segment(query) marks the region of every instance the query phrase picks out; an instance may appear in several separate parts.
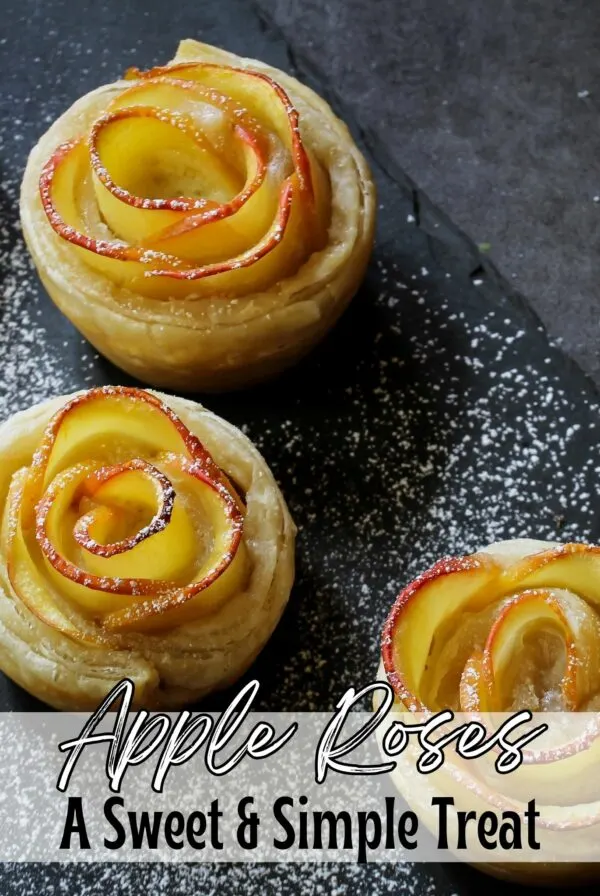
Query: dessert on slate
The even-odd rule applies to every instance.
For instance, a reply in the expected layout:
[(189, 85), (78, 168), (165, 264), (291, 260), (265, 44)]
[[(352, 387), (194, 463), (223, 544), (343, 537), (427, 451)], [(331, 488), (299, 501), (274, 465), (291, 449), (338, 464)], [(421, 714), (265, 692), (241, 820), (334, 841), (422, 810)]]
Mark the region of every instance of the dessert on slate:
[(125, 676), (137, 685), (137, 702), (150, 707), (178, 707), (234, 682), (250, 665), (271, 634), (288, 599), (294, 576), (294, 527), (281, 494), (262, 456), (240, 431), (195, 403), (136, 389), (105, 387), (45, 402), (10, 418), (0, 429), (0, 498), (3, 510), (0, 537), (0, 668), (20, 685), (45, 702), (62, 709), (95, 708), (106, 693)]
[[(532, 797), (541, 804), (540, 829), (558, 862), (484, 863), (481, 868), (496, 875), (532, 883), (563, 883), (598, 876), (598, 865), (589, 865), (589, 848), (600, 833), (600, 788), (597, 771), (600, 763), (600, 725), (596, 714), (600, 709), (600, 547), (519, 539), (497, 543), (471, 556), (441, 560), (402, 591), (388, 617), (383, 631), (380, 679), (389, 681), (396, 697), (395, 713), (430, 713), (449, 708), (479, 719), (490, 713), (513, 714), (519, 711), (562, 713), (553, 717), (552, 729), (566, 725), (566, 740), (559, 747), (537, 751), (532, 743), (527, 762), (509, 775), (480, 774), (481, 766), (455, 757), (438, 788), (455, 796), (456, 804), (478, 809), (524, 809)], [(410, 802), (429, 815), (423, 796), (428, 786), (424, 777), (412, 790), (397, 772), (393, 781)], [(582, 725), (582, 735), (574, 733)]]
[(376, 196), (369, 169), (348, 131), (326, 103), (305, 85), (268, 65), (186, 39), (171, 64), (145, 72), (129, 69), (124, 80), (102, 87), (81, 98), (50, 127), (31, 153), (22, 185), (21, 214), (24, 235), (44, 285), (57, 305), (100, 352), (124, 370), (152, 385), (185, 391), (236, 388), (273, 375), (294, 362), (319, 341), (342, 313), (361, 282), (372, 246)]

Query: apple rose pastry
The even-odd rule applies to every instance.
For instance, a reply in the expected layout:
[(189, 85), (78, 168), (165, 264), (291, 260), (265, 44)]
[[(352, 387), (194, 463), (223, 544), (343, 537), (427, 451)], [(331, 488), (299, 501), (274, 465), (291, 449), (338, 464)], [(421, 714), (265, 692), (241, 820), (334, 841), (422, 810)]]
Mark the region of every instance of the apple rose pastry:
[(0, 554), (0, 668), (26, 690), (59, 709), (94, 708), (115, 684), (127, 676), (136, 684), (137, 701), (151, 707), (177, 707), (234, 682), (250, 665), (272, 632), (287, 601), (293, 580), (295, 530), (280, 492), (262, 457), (241, 432), (195, 403), (135, 389), (105, 387), (46, 402), (14, 416), (0, 428), (0, 495), (3, 503)]
[(235, 388), (274, 375), (306, 353), (329, 329), (347, 305), (363, 277), (373, 241), (375, 193), (368, 167), (345, 126), (312, 90), (270, 66), (190, 40), (183, 41), (172, 64), (145, 72), (130, 69), (123, 80), (100, 88), (80, 99), (52, 125), (31, 153), (22, 184), (21, 215), (24, 235), (43, 283), (56, 304), (99, 351), (124, 370), (150, 384), (185, 391)]
[(523, 817), (529, 801), (535, 799), (540, 815), (537, 826), (543, 852), (528, 856), (528, 863), (477, 863), (485, 871), (525, 882), (558, 883), (600, 877), (600, 865), (589, 864), (600, 835), (600, 595), (600, 548), (581, 544), (558, 544), (527, 540), (500, 542), (468, 557), (443, 559), (403, 590), (392, 609), (383, 630), (381, 677), (389, 681), (395, 694), (394, 713), (428, 714), (451, 708), (494, 727), (517, 711), (550, 712), (548, 736), (555, 739), (533, 742), (525, 751), (523, 766), (508, 775), (495, 770), (496, 753), (479, 762), (459, 758), (454, 751), (441, 772), (429, 779), (394, 773), (394, 783), (426, 821), (431, 818), (431, 796), (454, 796), (456, 807), (476, 811), (513, 809)]

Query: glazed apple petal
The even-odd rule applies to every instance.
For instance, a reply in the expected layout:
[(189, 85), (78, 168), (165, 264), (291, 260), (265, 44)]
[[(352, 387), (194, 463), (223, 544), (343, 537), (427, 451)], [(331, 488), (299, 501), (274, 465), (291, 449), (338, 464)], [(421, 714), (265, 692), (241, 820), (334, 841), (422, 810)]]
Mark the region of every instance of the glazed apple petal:
[[(106, 599), (93, 596), (92, 590), (121, 594), (136, 594), (170, 589), (187, 575), (192, 574), (199, 548), (193, 528), (168, 479), (156, 467), (136, 461), (111, 468), (102, 468), (95, 473), (84, 470), (80, 477), (76, 468), (66, 471), (55, 478), (37, 507), (38, 542), (48, 562), (69, 583), (64, 583), (76, 601), (93, 610), (106, 610)], [(105, 482), (90, 494), (88, 481), (99, 475)]]
[(600, 697), (600, 581), (599, 548), (583, 545), (569, 545), (535, 553), (522, 560), (504, 563), (486, 553), (442, 561), (402, 592), (388, 618), (382, 637), (382, 656), (387, 675), (397, 695), (407, 708), (437, 710), (447, 707), (469, 711), (510, 711), (520, 708), (567, 710), (587, 708), (592, 700)]
[(148, 249), (174, 255), (193, 264), (214, 262), (224, 257), (224, 246), (231, 256), (250, 250), (270, 228), (279, 206), (282, 189), (280, 181), (269, 172), (254, 137), (239, 127), (235, 129), (241, 145), (246, 180), (241, 190), (231, 200), (220, 205), (208, 203), (206, 207), (178, 217), (176, 221), (147, 240)]
[(214, 611), (241, 588), (247, 575), (247, 555), (242, 541), (244, 505), (227, 478), (201, 444), (163, 403), (143, 390), (110, 387), (79, 394), (53, 417), (29, 468), (16, 476), (9, 503), (9, 574), (14, 590), (43, 621), (74, 637), (105, 638), (107, 632), (124, 628), (135, 631), (146, 627), (144, 621), (151, 618), (151, 626), (162, 630)]
[(561, 666), (557, 683), (564, 709), (574, 710), (583, 695), (579, 692), (577, 671), (578, 663), (577, 638), (574, 626), (578, 627), (578, 611), (585, 614), (587, 610), (586, 605), (571, 595), (562, 596), (549, 591), (525, 591), (507, 602), (489, 632), (483, 655), (484, 672), (482, 685), (487, 691), (487, 705), (490, 710), (508, 705), (518, 699), (519, 661), (523, 661), (524, 645), (539, 632), (545, 631), (559, 639), (564, 646), (564, 666), (561, 649), (557, 658)]
[[(70, 212), (69, 189), (60, 178), (58, 184), (64, 188), (63, 200), (56, 203), (51, 197), (52, 209), (49, 215), (57, 231), (74, 244), (79, 251), (89, 252), (86, 261), (98, 271), (111, 277), (114, 282), (156, 298), (188, 297), (193, 298), (220, 295), (236, 295), (263, 288), (292, 272), (303, 256), (312, 237), (305, 229), (301, 207), (293, 202), (297, 192), (297, 183), (293, 176), (284, 185), (278, 197), (278, 205), (275, 217), (266, 233), (252, 248), (225, 261), (192, 268), (186, 260), (153, 248), (132, 247), (121, 243), (90, 238), (62, 217), (61, 210), (65, 204)], [(72, 167), (79, 153), (79, 146), (61, 147), (61, 156), (56, 161), (57, 169)], [(175, 239), (182, 239), (186, 253), (187, 234), (183, 233)], [(47, 195), (53, 197), (53, 187), (49, 186)]]
[[(89, 137), (89, 146), (96, 198), (101, 215), (116, 237), (135, 245), (146, 245), (164, 231), (185, 221), (193, 211), (197, 229), (215, 217), (230, 218), (229, 210), (238, 208), (244, 201), (239, 195), (244, 187), (246, 198), (259, 188), (266, 168), (254, 145), (239, 128), (232, 131), (232, 139), (240, 142), (241, 165), (239, 170), (224, 162), (189, 116), (144, 106), (129, 108), (105, 115), (94, 124)], [(204, 198), (184, 198), (196, 195)]]
[(241, 537), (241, 501), (220, 482), (212, 482), (204, 473), (201, 466), (174, 455), (167, 455), (163, 461), (163, 470), (171, 476), (196, 512), (200, 511), (211, 524), (211, 538), (200, 563), (193, 563), (198, 559), (197, 546), (190, 558), (193, 564), (186, 585), (163, 583), (159, 591), (132, 602), (106, 615), (104, 625), (106, 629), (115, 631), (138, 630), (149, 630), (169, 624), (182, 624), (215, 611), (226, 601), (228, 595), (242, 589), (247, 575), (247, 561), (246, 550)]
[(7, 542), (7, 569), (10, 582), (15, 593), (34, 615), (55, 630), (59, 631), (74, 640), (101, 643), (105, 641), (103, 633), (86, 618), (77, 613), (61, 593), (54, 588), (47, 575), (41, 551), (32, 532), (23, 529), (20, 523), (20, 509), (27, 472), (24, 468), (14, 475), (7, 500), (3, 529)]
[(122, 447), (124, 451), (133, 449), (151, 455), (169, 452), (182, 454), (188, 458), (203, 462), (208, 470), (217, 471), (216, 465), (199, 441), (161, 401), (146, 391), (127, 387), (105, 387), (81, 393), (65, 405), (48, 423), (30, 469), (28, 490), (34, 489), (34, 502), (54, 477), (63, 470), (85, 460), (88, 452), (94, 450), (101, 457)]
[[(431, 689), (431, 673), (435, 666), (431, 656), (437, 643), (444, 642), (438, 635), (457, 620), (470, 606), (478, 606), (491, 591), (495, 591), (500, 570), (489, 559), (477, 558), (444, 559), (418, 579), (403, 592), (389, 615), (382, 637), (382, 654), (388, 676), (398, 695), (418, 710), (428, 705), (425, 697)], [(444, 675), (448, 675), (448, 669), (444, 668)]]
[(328, 177), (303, 146), (297, 112), (284, 90), (265, 74), (222, 66), (197, 63), (133, 73), (138, 80), (114, 99), (85, 135), (58, 148), (41, 173), (40, 191), (45, 212), (56, 234), (73, 245), (84, 263), (134, 293), (160, 299), (236, 296), (266, 289), (290, 275), (326, 240), (330, 203)]
[(240, 108), (247, 110), (247, 115), (257, 121), (267, 132), (272, 131), (289, 148), (302, 190), (312, 196), (313, 190), (311, 163), (300, 134), (298, 113), (289, 97), (282, 87), (266, 74), (212, 63), (183, 63), (170, 66), (158, 67), (144, 73), (132, 67), (126, 74), (126, 78), (154, 79), (163, 77), (194, 82), (228, 97)]
[(60, 237), (71, 244), (82, 260), (100, 273), (112, 278), (117, 285), (132, 283), (143, 279), (148, 270), (154, 265), (174, 272), (186, 266), (179, 258), (155, 251), (150, 253), (142, 247), (129, 245), (121, 241), (117, 241), (112, 233), (102, 234), (89, 232), (87, 221), (91, 218), (81, 197), (85, 192), (85, 185), (92, 181), (86, 140), (80, 139), (63, 144), (57, 149), (43, 169), (40, 179), (40, 193), (43, 206), (51, 226)]
[[(73, 536), (76, 543), (89, 553), (105, 559), (114, 557), (131, 550), (145, 540), (164, 531), (173, 518), (176, 493), (172, 483), (157, 467), (142, 460), (134, 460), (114, 467), (104, 467), (94, 470), (81, 484), (80, 508), (87, 501), (90, 507), (89, 511), (79, 518), (73, 530)], [(136, 515), (152, 513), (150, 520), (133, 535), (125, 535), (123, 531), (131, 527), (132, 508), (137, 506)], [(38, 522), (40, 519), (40, 505), (38, 505)], [(121, 538), (117, 533), (120, 528)]]
[(566, 544), (555, 550), (541, 553), (526, 559), (505, 573), (508, 582), (517, 577), (523, 586), (532, 588), (555, 587), (573, 591), (600, 608), (600, 547), (579, 544)]

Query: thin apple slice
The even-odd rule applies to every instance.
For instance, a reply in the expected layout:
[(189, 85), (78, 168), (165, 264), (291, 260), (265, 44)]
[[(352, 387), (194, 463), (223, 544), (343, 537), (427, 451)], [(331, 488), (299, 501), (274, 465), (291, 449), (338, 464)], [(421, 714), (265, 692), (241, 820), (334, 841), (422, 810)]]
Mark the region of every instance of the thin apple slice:
[(508, 590), (512, 587), (512, 582), (518, 582), (521, 588), (559, 588), (578, 594), (600, 609), (600, 547), (590, 545), (570, 543), (548, 551), (534, 554), (507, 570), (505, 576)]
[(197, 81), (189, 81), (162, 76), (133, 82), (131, 86), (117, 95), (106, 108), (108, 112), (144, 105), (167, 110), (176, 110), (192, 117), (214, 148), (227, 163), (239, 171), (244, 161), (240, 155), (240, 145), (232, 138), (234, 129), (238, 127), (245, 133), (251, 134), (256, 141), (261, 155), (268, 157), (273, 140), (259, 120), (231, 98), (213, 88), (205, 87)]
[(227, 258), (251, 249), (269, 229), (278, 209), (282, 185), (267, 167), (267, 156), (262, 153), (259, 143), (254, 135), (236, 126), (234, 130), (241, 147), (246, 180), (240, 192), (229, 201), (212, 208), (190, 212), (146, 241), (147, 248), (171, 255), (193, 264), (214, 262), (223, 258), (225, 246)]
[(468, 608), (477, 608), (487, 601), (490, 594), (496, 593), (501, 570), (491, 559), (480, 554), (465, 558), (447, 558), (438, 562), (433, 568), (419, 577), (400, 594), (389, 615), (382, 634), (382, 657), (388, 678), (399, 699), (416, 712), (427, 708), (424, 700), (425, 682), (431, 650), (439, 628), (449, 620), (459, 621), (461, 613)]
[(119, 242), (94, 239), (86, 236), (84, 221), (79, 218), (72, 199), (76, 192), (81, 152), (81, 144), (69, 145), (60, 148), (45, 169), (41, 181), (42, 200), (48, 217), (57, 233), (78, 248), (87, 253), (86, 261), (100, 272), (109, 276), (116, 283), (126, 286), (133, 291), (160, 299), (176, 297), (200, 298), (206, 296), (242, 294), (263, 288), (283, 277), (296, 266), (312, 239), (299, 203), (294, 219), (294, 227), (285, 249), (275, 254), (273, 261), (267, 257), (282, 243), (290, 218), (297, 187), (293, 176), (283, 184), (279, 195), (277, 211), (269, 229), (251, 248), (226, 260), (195, 267), (174, 255), (154, 249), (125, 245)]
[(13, 476), (6, 504), (6, 524), (2, 530), (7, 533), (6, 540), (7, 571), (11, 586), (19, 601), (39, 619), (51, 628), (64, 634), (74, 640), (94, 644), (112, 645), (115, 639), (92, 622), (78, 613), (60, 591), (54, 588), (47, 575), (43, 556), (35, 537), (35, 530), (22, 528), (20, 513), (24, 485), (27, 477), (27, 470), (23, 469)]
[[(484, 652), (484, 662), (487, 679), (490, 683), (490, 702), (495, 710), (500, 711), (518, 703), (519, 687), (535, 685), (535, 681), (523, 681), (523, 676), (530, 673), (523, 660), (527, 655), (527, 644), (535, 646), (535, 638), (552, 632), (564, 651), (564, 672), (556, 682), (542, 682), (541, 677), (546, 672), (540, 667), (535, 677), (546, 692), (557, 687), (560, 692), (560, 705), (553, 706), (556, 710), (573, 711), (600, 688), (600, 621), (592, 609), (578, 595), (558, 590), (525, 590), (507, 602), (489, 633)], [(553, 676), (557, 676), (561, 658), (555, 649), (551, 656), (544, 656), (545, 666), (554, 665)], [(544, 654), (550, 653), (546, 647)]]
[(170, 271), (171, 275), (187, 266), (176, 256), (158, 252), (149, 252), (142, 247), (134, 246), (112, 239), (103, 239), (88, 235), (85, 215), (77, 200), (81, 183), (90, 175), (89, 154), (85, 138), (65, 143), (58, 147), (44, 167), (40, 177), (40, 195), (43, 207), (50, 224), (59, 237), (73, 246), (83, 261), (100, 273), (110, 278), (117, 286), (143, 282), (145, 274), (154, 266)]
[(290, 148), (301, 191), (312, 197), (313, 191), (310, 161), (303, 144), (299, 126), (299, 115), (290, 98), (283, 88), (267, 75), (261, 72), (210, 63), (195, 62), (158, 67), (144, 72), (132, 67), (124, 74), (127, 79), (154, 79), (164, 77), (176, 80), (193, 81), (229, 97), (257, 120), (270, 129)]
[[(572, 710), (579, 709), (600, 693), (600, 617), (596, 609), (600, 577), (600, 549), (591, 546), (567, 545), (562, 548), (538, 552), (514, 563), (501, 563), (487, 554), (441, 561), (402, 591), (390, 613), (382, 635), (382, 657), (389, 681), (405, 706), (435, 711), (448, 707), (470, 711), (503, 711), (516, 707), (527, 686), (536, 705)], [(561, 649), (565, 658), (564, 674), (557, 672)], [(556, 662), (549, 657), (550, 641), (557, 647)], [(536, 665), (531, 682), (527, 679), (532, 665)], [(538, 698), (539, 685), (548, 692)], [(561, 695), (554, 698), (556, 687)]]

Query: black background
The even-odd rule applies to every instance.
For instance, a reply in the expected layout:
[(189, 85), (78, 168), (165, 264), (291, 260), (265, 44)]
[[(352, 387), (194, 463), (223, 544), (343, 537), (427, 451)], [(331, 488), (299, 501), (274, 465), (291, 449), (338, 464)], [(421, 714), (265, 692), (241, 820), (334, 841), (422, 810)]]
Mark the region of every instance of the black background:
[[(262, 706), (270, 709), (329, 710), (346, 687), (370, 681), (376, 671), (380, 628), (399, 587), (441, 554), (469, 551), (496, 539), (517, 536), (599, 540), (600, 522), (596, 501), (600, 451), (597, 435), (599, 395), (591, 380), (553, 344), (533, 309), (534, 304), (590, 372), (597, 372), (598, 316), (584, 277), (567, 303), (561, 290), (569, 283), (572, 245), (593, 269), (596, 203), (585, 204), (587, 236), (565, 216), (566, 194), (529, 105), (485, 96), (486, 78), (520, 83), (512, 41), (498, 39), (490, 52), (489, 21), (453, 4), (420, 4), (417, 17), (407, 3), (356, 3), (256, 6), (236, 0), (202, 4), (11, 2), (4, 7), (2, 98), (2, 276), (10, 283), (9, 261), (21, 252), (15, 202), (27, 151), (52, 119), (78, 96), (135, 64), (144, 68), (172, 57), (179, 37), (196, 37), (283, 67), (323, 92), (348, 122), (372, 162), (379, 187), (379, 220), (376, 252), (364, 286), (347, 315), (319, 351), (280, 380), (247, 393), (206, 399), (207, 406), (243, 427), (262, 449), (282, 486), (299, 527), (297, 584), (282, 624), (252, 671), (262, 682)], [(186, 893), (300, 893), (465, 893), (506, 889), (470, 871), (449, 867), (388, 867), (131, 868), (19, 867), (2, 870), (2, 891), (18, 893)], [(128, 380), (90, 350), (50, 304), (29, 269), (22, 274), (29, 293), (16, 304), (6, 291), (0, 309), (12, 339), (0, 341), (0, 410), (5, 415), (55, 391)], [(562, 42), (546, 44), (536, 32), (551, 27), (529, 3), (532, 71), (545, 74), (551, 95), (577, 81), (572, 110), (560, 101), (553, 127), (571, 147), (557, 152), (559, 161), (583, 151), (573, 129), (582, 126), (577, 90), (592, 89), (585, 79), (585, 52), (578, 54), (580, 74), (561, 70)], [(2, 709), (40, 708), (9, 682), (0, 682)], [(522, 33), (510, 3), (498, 3), (499, 34)], [(483, 118), (506, 106), (512, 127), (495, 114), (474, 136), (472, 107), (479, 94)], [(502, 142), (482, 188), (476, 157)], [(539, 213), (536, 197), (545, 187), (558, 197), (554, 217)], [(15, 310), (37, 321), (34, 342), (15, 330)], [(465, 164), (446, 165), (461, 121)], [(402, 172), (399, 162), (441, 199), (445, 214)], [(439, 107), (443, 80), (451, 87), (446, 124)], [(521, 277), (532, 289), (530, 302), (514, 289)], [(515, 239), (527, 261), (515, 274)], [(518, 130), (529, 147), (526, 167), (515, 134)], [(502, 277), (489, 256), (511, 263)], [(491, 253), (479, 254), (476, 243), (492, 243)], [(573, 36), (593, 40), (592, 26)], [(228, 699), (224, 695), (209, 701), (217, 709)], [(472, 241), (451, 220), (455, 218), (473, 235)], [(520, 167), (525, 177), (514, 186), (514, 171)], [(537, 270), (538, 281), (525, 278), (525, 270)], [(515, 213), (515, 227), (506, 224), (511, 206)], [(47, 366), (52, 379), (39, 378)]]

